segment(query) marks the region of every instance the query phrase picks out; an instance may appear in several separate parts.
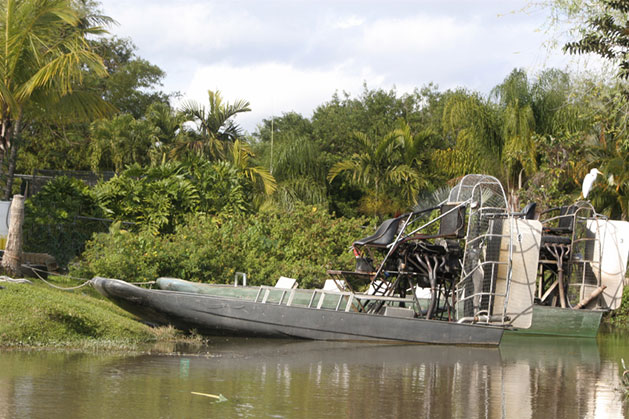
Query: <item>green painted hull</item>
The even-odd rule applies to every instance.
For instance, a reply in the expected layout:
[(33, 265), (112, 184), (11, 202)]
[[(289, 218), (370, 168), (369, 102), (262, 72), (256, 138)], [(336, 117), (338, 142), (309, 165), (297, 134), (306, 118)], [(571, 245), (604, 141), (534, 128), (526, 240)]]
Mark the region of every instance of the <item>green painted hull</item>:
[(599, 327), (603, 312), (599, 311), (583, 309), (579, 310), (575, 310), (568, 308), (541, 306), (535, 305), (533, 310), (532, 326), (527, 329), (517, 329), (506, 333), (524, 335), (524, 334), (591, 338), (596, 337)]

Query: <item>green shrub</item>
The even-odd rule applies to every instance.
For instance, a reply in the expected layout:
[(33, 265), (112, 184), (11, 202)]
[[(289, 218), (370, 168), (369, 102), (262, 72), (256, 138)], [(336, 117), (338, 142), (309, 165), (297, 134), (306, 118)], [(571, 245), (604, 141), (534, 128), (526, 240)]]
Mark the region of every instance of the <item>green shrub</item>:
[(107, 230), (107, 226), (99, 221), (77, 218), (78, 216), (95, 217), (102, 217), (103, 215), (95, 197), (88, 186), (78, 179), (62, 176), (52, 180), (45, 185), (40, 192), (25, 202), (24, 237), (24, 250), (28, 252), (37, 252), (48, 253), (54, 256), (59, 264), (63, 266), (70, 260), (82, 252), (86, 241), (90, 239), (94, 232)]
[(99, 183), (95, 189), (95, 193), (101, 206), (105, 209), (107, 216), (118, 221), (126, 221), (139, 224), (142, 229), (154, 232), (171, 232), (176, 224), (187, 214), (196, 212), (199, 204), (199, 192), (188, 177), (188, 173), (178, 164), (168, 163), (157, 167), (143, 168), (137, 165), (131, 166), (121, 174), (104, 183)]
[(609, 321), (613, 326), (629, 329), (629, 286), (625, 286), (623, 293), (621, 306), (616, 310), (612, 311), (609, 316)]
[(237, 169), (227, 162), (209, 163), (205, 162), (194, 165), (168, 162), (159, 166), (145, 168), (135, 165), (128, 167), (124, 172), (107, 182), (98, 184), (94, 190), (99, 202), (106, 212), (107, 216), (115, 220), (135, 223), (135, 230), (144, 230), (154, 233), (168, 234), (173, 233), (178, 225), (184, 222), (189, 214), (200, 214), (219, 215), (224, 218), (251, 211), (250, 197), (251, 189), (249, 182)]
[(109, 233), (100, 233), (88, 244), (81, 261), (73, 270), (76, 275), (85, 277), (99, 275), (134, 281), (152, 280), (160, 276), (171, 276), (194, 281), (217, 283), (232, 282), (235, 272), (240, 271), (248, 274), (250, 284), (274, 284), (281, 275), (296, 278), (303, 287), (320, 286), (325, 278), (327, 269), (353, 269), (354, 257), (348, 248), (353, 241), (372, 232), (373, 226), (363, 227), (368, 220), (337, 218), (312, 206), (298, 206), (290, 213), (275, 209), (252, 215), (240, 215), (228, 219), (206, 216), (189, 216), (186, 223), (178, 225), (174, 234), (158, 235), (145, 232), (135, 233), (122, 230), (119, 225), (114, 226)]

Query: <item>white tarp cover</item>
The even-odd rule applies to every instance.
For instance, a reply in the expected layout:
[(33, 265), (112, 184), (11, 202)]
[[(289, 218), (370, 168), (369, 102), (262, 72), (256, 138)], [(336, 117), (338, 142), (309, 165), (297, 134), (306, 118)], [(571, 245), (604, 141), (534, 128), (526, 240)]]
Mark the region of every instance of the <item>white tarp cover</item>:
[[(528, 328), (532, 325), (533, 306), (538, 265), (540, 252), (542, 224), (536, 220), (515, 219), (511, 222), (504, 222), (502, 236), (507, 237), (512, 233), (512, 273), (507, 305), (505, 315), (510, 319), (509, 323), (518, 328)], [(509, 249), (509, 240), (503, 239), (501, 243), (499, 259), (501, 263), (498, 270), (496, 285), (496, 293), (500, 295), (506, 293)], [(498, 314), (504, 305), (503, 297), (496, 296), (494, 307), (494, 314)], [(513, 232), (510, 231), (513, 224)]]
[(596, 234), (597, 242), (602, 248), (602, 252), (597, 249), (594, 256), (594, 260), (598, 262), (599, 254), (602, 253), (600, 275), (599, 279), (598, 269), (594, 271), (600, 284), (606, 287), (602, 295), (603, 302), (602, 303), (603, 307), (611, 309), (618, 309), (621, 303), (624, 281), (629, 253), (629, 222), (616, 220), (598, 221), (593, 220), (588, 222), (588, 229)]

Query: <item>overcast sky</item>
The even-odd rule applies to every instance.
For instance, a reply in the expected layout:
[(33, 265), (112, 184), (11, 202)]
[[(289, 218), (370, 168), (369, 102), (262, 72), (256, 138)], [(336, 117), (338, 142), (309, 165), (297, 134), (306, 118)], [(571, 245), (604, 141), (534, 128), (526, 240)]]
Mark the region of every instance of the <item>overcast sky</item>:
[(137, 54), (166, 71), (164, 91), (180, 91), (185, 98), (206, 102), (208, 89), (218, 89), (229, 102), (243, 98), (251, 103), (252, 112), (239, 116), (237, 121), (251, 133), (262, 119), (293, 110), (309, 118), (315, 107), (330, 99), (335, 90), (359, 94), (365, 81), (369, 88), (395, 88), (401, 93), (434, 82), (443, 90), (460, 86), (486, 93), (517, 67), (524, 68), (532, 75), (546, 67), (564, 68), (568, 59), (559, 52), (549, 53), (542, 45), (548, 36), (539, 30), (546, 18), (541, 10), (527, 13), (519, 11), (529, 2), (525, 0), (221, 0), (102, 0), (102, 12), (119, 22), (109, 31), (117, 36), (131, 38), (138, 48)]

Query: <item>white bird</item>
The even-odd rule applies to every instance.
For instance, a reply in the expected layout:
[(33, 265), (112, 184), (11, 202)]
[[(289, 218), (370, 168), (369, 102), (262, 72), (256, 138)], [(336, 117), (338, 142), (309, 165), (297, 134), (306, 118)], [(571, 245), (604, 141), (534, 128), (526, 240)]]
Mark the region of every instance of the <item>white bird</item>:
[(593, 184), (596, 179), (597, 175), (602, 175), (604, 174), (597, 169), (598, 168), (594, 168), (590, 170), (590, 171), (584, 178), (582, 186), (582, 190), (583, 198), (587, 198), (587, 196), (592, 187)]

